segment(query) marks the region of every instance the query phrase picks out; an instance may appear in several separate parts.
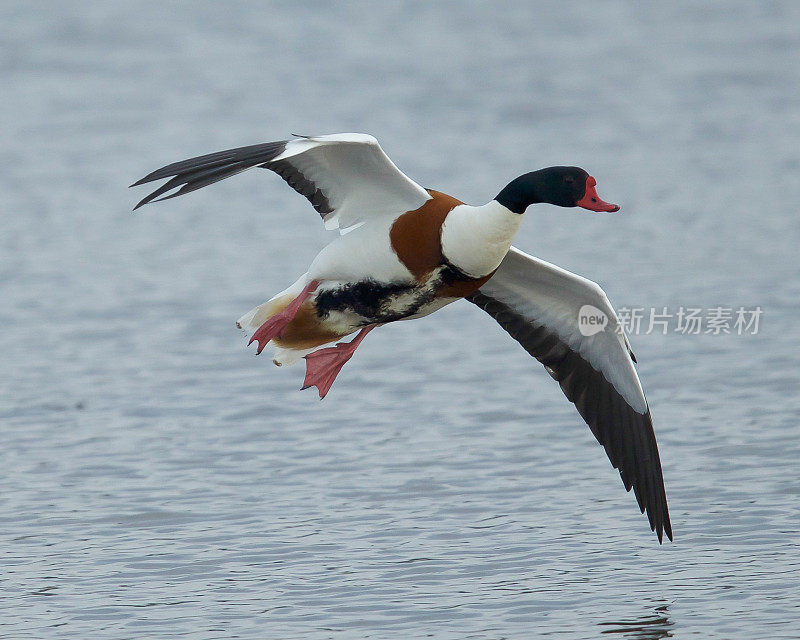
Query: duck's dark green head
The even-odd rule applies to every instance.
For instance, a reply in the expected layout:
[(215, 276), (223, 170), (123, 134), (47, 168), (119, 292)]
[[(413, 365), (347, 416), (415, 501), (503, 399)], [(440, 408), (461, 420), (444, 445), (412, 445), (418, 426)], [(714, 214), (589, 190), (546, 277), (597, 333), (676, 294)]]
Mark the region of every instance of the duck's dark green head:
[(579, 167), (554, 166), (525, 174), (511, 181), (497, 196), (495, 200), (515, 213), (523, 213), (529, 205), (542, 202), (564, 207), (572, 207), (579, 206), (592, 211), (601, 212), (614, 212), (619, 210), (619, 206), (601, 200), (596, 191), (596, 179)]

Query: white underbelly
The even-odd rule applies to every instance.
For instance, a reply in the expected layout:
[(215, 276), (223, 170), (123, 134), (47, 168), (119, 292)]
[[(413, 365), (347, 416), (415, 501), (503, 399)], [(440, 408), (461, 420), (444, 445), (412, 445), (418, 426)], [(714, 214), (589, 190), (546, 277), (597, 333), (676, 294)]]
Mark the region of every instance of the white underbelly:
[(430, 302), (423, 304), (415, 313), (402, 319), (417, 319), (431, 314), (449, 304), (458, 300), (460, 298), (436, 298)]
[(343, 283), (356, 282), (366, 279), (389, 283), (394, 282), (414, 282), (413, 276), (403, 264), (391, 247), (389, 232), (392, 220), (380, 220), (374, 222), (370, 222), (344, 235), (340, 236), (321, 250), (312, 263), (308, 272), (311, 279)]

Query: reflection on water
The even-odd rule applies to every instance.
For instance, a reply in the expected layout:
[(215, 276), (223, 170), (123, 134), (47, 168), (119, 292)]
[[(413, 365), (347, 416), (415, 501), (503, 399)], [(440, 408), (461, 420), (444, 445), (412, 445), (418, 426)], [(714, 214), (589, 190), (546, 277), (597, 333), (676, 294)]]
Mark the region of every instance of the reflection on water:
[(645, 615), (637, 619), (631, 619), (614, 622), (602, 622), (598, 625), (605, 628), (600, 632), (604, 634), (618, 634), (622, 637), (631, 640), (658, 640), (665, 638), (672, 637), (671, 628), (674, 624), (668, 616), (668, 605), (664, 604), (655, 608), (653, 614)]

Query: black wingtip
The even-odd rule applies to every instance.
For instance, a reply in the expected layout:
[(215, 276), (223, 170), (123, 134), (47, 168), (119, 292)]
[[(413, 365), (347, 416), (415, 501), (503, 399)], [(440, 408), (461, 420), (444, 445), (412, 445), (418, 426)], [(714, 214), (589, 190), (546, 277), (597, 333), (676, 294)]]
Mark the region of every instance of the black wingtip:
[(673, 533), (669, 516), (668, 508), (666, 504), (666, 496), (662, 494), (663, 504), (663, 511), (661, 515), (660, 521), (655, 524), (652, 528), (657, 534), (660, 544), (663, 544), (664, 540), (663, 541), (664, 535), (671, 543), (673, 540)]
[(134, 212), (141, 207), (151, 201), (150, 196), (147, 196), (141, 200), (133, 207), (132, 212)]
[(664, 531), (666, 535), (670, 542), (673, 542), (673, 534), (670, 521), (668, 515), (667, 518), (663, 525)]
[(173, 198), (182, 194), (178, 193), (174, 193), (160, 198), (154, 199), (152, 194), (146, 197), (138, 203), (135, 206), (131, 211), (134, 212), (141, 207), (147, 204), (154, 203)]
[(287, 141), (275, 141), (212, 153), (167, 165), (147, 175), (129, 186), (134, 187), (166, 178), (171, 179), (137, 204), (134, 210), (150, 202), (155, 202), (158, 197), (173, 189), (178, 189), (177, 193), (160, 199), (163, 200), (185, 194), (236, 174), (249, 168), (262, 165), (272, 160), (283, 152)]
[(664, 534), (669, 542), (673, 542), (673, 537), (671, 529), (665, 526), (663, 529), (658, 529), (656, 533), (658, 536), (659, 544), (664, 544)]
[(175, 174), (167, 171), (174, 165), (167, 165), (167, 166), (152, 172), (130, 185), (129, 188), (139, 186), (157, 180), (174, 175)]

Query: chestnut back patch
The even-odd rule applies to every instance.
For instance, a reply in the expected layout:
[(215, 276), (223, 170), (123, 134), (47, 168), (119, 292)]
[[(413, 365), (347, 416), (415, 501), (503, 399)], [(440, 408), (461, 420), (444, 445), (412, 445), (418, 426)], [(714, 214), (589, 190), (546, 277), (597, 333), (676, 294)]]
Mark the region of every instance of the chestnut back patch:
[(455, 207), (463, 203), (455, 198), (433, 190), (427, 192), (433, 197), (424, 203), (420, 208), (404, 213), (395, 220), (390, 231), (390, 239), (392, 248), (400, 260), (418, 281), (422, 282), (438, 267), (444, 262), (441, 246), (441, 227), (448, 213)]
[[(298, 349), (310, 349), (341, 338), (346, 335), (325, 326), (324, 322), (319, 318), (314, 302), (307, 302), (302, 305), (294, 318), (286, 327), (280, 336), (273, 339), (276, 345), (283, 348)], [(288, 304), (276, 309), (275, 313), (280, 312)]]

